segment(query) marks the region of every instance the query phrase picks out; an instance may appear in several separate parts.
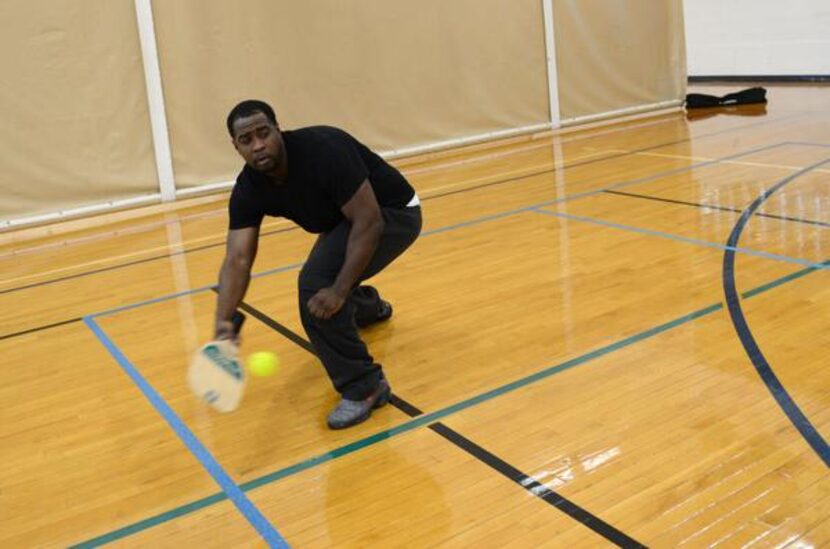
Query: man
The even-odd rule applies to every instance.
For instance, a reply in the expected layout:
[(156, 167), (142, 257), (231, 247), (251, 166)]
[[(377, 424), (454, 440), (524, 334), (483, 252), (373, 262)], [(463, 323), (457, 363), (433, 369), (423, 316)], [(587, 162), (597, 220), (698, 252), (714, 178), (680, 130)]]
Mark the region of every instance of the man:
[(343, 130), (321, 126), (281, 132), (272, 108), (264, 102), (249, 99), (233, 107), (226, 122), (234, 146), (245, 162), (231, 194), (226, 255), (220, 272), (215, 331), (216, 339), (234, 338), (231, 317), (246, 293), (257, 248), (260, 223), (265, 215), (286, 217), (318, 237), (300, 273), (298, 283), (300, 316), (307, 334), (341, 399), (326, 421), (331, 429), (341, 429), (367, 420), (372, 410), (387, 403), (392, 392), (380, 365), (375, 363), (356, 329), (390, 318), (393, 308), (371, 287), (358, 284), (382, 270), (414, 242), (421, 230), (421, 213), (417, 194), (399, 172)]

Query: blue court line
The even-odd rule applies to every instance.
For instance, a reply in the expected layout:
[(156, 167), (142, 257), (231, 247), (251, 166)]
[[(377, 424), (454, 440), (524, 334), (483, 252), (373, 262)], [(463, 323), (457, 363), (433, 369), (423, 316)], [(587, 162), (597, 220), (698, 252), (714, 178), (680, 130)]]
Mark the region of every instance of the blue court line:
[[(690, 142), (693, 138), (687, 138), (677, 141), (662, 143), (641, 149), (637, 149), (621, 154), (613, 154), (605, 157), (575, 162), (569, 165), (555, 166), (551, 169), (494, 182), (483, 185), (436, 195), (432, 199), (453, 194), (480, 189), (491, 185), (526, 179), (537, 176), (580, 167), (586, 165), (604, 161), (611, 161), (640, 153)], [(76, 274), (17, 287), (0, 290), (0, 294), (8, 293), (60, 282), (67, 280), (119, 269), (161, 259), (174, 257), (221, 246), (221, 243), (201, 246), (161, 255)], [(725, 129), (693, 137), (696, 141), (757, 126), (806, 117), (802, 114), (788, 116)], [(259, 236), (266, 236), (295, 230), (300, 227), (295, 226), (263, 233)], [(793, 144), (809, 146), (830, 146), (816, 143), (786, 142), (786, 144)]]
[(691, 238), (669, 233), (611, 222), (595, 218), (551, 211), (543, 209), (534, 209), (538, 213), (561, 218), (598, 225), (630, 232), (638, 233), (715, 249), (741, 253), (760, 257), (804, 266), (819, 270), (830, 268), (824, 263), (817, 263), (802, 259), (745, 248), (727, 245)]
[[(249, 491), (298, 473), (381, 442), (429, 423), (510, 392), (612, 352), (706, 316), (723, 309), (723, 304), (717, 303), (701, 309), (602, 348), (598, 349), (467, 400), (378, 433), (255, 479), (239, 486), (244, 491)], [(85, 543), (92, 543), (91, 547), (111, 542), (200, 510), (227, 499), (223, 492), (175, 508), (110, 532)], [(746, 292), (741, 296), (745, 299), (749, 299), (817, 271), (813, 268), (807, 268), (782, 277)]]
[[(436, 234), (463, 227), (470, 226), (486, 222), (491, 220), (498, 219), (517, 214), (536, 210), (543, 206), (578, 198), (598, 194), (607, 190), (619, 188), (626, 186), (642, 183), (654, 180), (674, 174), (705, 166), (717, 164), (724, 161), (749, 155), (768, 150), (789, 144), (790, 143), (784, 142), (753, 149), (718, 159), (694, 164), (683, 168), (677, 169), (646, 177), (622, 182), (606, 187), (583, 193), (563, 197), (552, 201), (548, 201), (533, 205), (492, 215), (482, 217), (465, 222), (424, 232), (423, 235)], [(94, 325), (93, 318), (112, 315), (121, 312), (137, 308), (142, 306), (160, 302), (191, 294), (207, 291), (213, 288), (215, 286), (211, 285), (187, 291), (171, 294), (150, 300), (107, 310), (83, 318), (85, 322), (90, 326), (90, 322)], [(399, 433), (395, 430), (401, 428), (404, 426), (397, 427), (399, 428), (392, 429), (385, 434), (381, 433), (365, 440), (371, 439), (372, 442), (358, 446), (350, 450), (345, 450), (359, 443), (360, 445), (361, 441), (354, 443), (343, 448), (343, 454), (337, 454), (338, 450), (325, 455), (332, 455), (327, 459), (323, 459), (320, 461), (321, 457), (315, 458), (308, 460), (308, 466), (296, 469), (304, 464), (300, 464), (291, 467), (283, 471), (290, 470), (296, 472), (300, 471), (333, 458), (359, 449), (366, 445), (374, 443)], [(168, 515), (168, 513), (164, 513), (164, 514), (145, 520), (101, 537), (101, 540), (105, 538), (109, 540), (116, 539), (129, 535), (134, 531), (139, 531), (160, 523), (165, 522), (180, 515)], [(284, 266), (253, 275), (252, 278), (256, 278), (276, 273), (290, 270), (300, 268), (303, 264), (294, 264), (292, 265)], [(197, 502), (190, 504), (188, 504), (194, 508), (186, 512), (192, 512), (198, 508), (202, 508), (213, 504), (215, 496), (198, 501), (206, 502), (202, 505)], [(412, 422), (412, 427), (399, 432), (404, 432), (420, 426), (425, 419), (430, 417), (434, 414), (429, 414), (431, 415), (422, 416)], [(597, 351), (583, 355), (583, 359), (580, 363), (591, 359), (611, 351), (609, 350), (597, 355)], [(142, 380), (148, 389), (158, 396), (149, 384), (144, 381), (132, 365), (130, 363), (130, 366), (138, 378)], [(685, 319), (682, 323), (693, 320), (700, 311), (680, 318)], [(108, 342), (123, 359), (128, 365), (129, 363), (126, 358), (117, 349), (112, 342)], [(566, 365), (570, 363), (566, 363), (548, 370), (554, 370), (557, 368), (569, 368), (577, 364)], [(248, 486), (248, 484), (255, 483), (258, 481), (256, 480), (242, 486), (246, 490), (256, 486)], [(712, 312), (721, 308), (721, 305), (717, 305), (712, 311), (705, 309), (706, 313)], [(484, 401), (499, 395), (495, 394), (491, 396), (487, 396)], [(622, 345), (623, 346), (633, 343), (638, 340), (633, 340)], [(479, 400), (461, 408), (471, 406), (479, 402)], [(159, 398), (161, 403), (169, 409), (165, 402)], [(557, 372), (553, 371), (552, 372), (542, 377), (546, 377)], [(454, 413), (455, 409), (451, 411), (447, 411), (445, 414)], [(115, 535), (118, 533), (117, 537), (113, 538), (107, 537)], [(197, 439), (194, 436), (194, 441), (199, 444)], [(169, 513), (175, 514), (177, 510), (175, 510)], [(507, 389), (503, 392), (506, 392), (513, 389)], [(143, 392), (144, 388), (139, 385)], [(465, 405), (462, 403), (456, 406)], [(131, 529), (140, 528), (137, 530), (131, 530)], [(106, 336), (101, 331), (101, 335)], [(139, 528), (139, 524), (144, 526)], [(176, 417), (177, 421), (182, 422)], [(292, 473), (286, 473), (284, 476)], [(180, 506), (178, 510), (183, 509)], [(816, 268), (824, 268), (820, 266)], [(114, 351), (110, 350), (111, 354)], [(440, 411), (435, 413), (436, 414), (440, 413)], [(488, 392), (485, 396), (490, 394)], [(209, 455), (211, 459), (214, 459)], [(533, 381), (528, 381), (529, 383)], [(278, 472), (273, 474), (278, 474)]]
[(166, 402), (141, 375), (95, 321), (90, 317), (84, 317), (84, 322), (93, 332), (125, 372), (139, 388), (145, 396), (204, 467), (248, 521), (259, 533), (270, 547), (285, 548), (289, 547), (283, 538), (234, 482), (221, 466)]
[(736, 288), (735, 275), (735, 258), (734, 247), (739, 240), (742, 232), (750, 218), (770, 196), (797, 178), (830, 162), (830, 158), (797, 171), (762, 193), (743, 213), (735, 225), (728, 239), (728, 247), (723, 260), (723, 286), (729, 313), (738, 336), (755, 369), (779, 406), (809, 445), (824, 462), (830, 468), (830, 446), (800, 409), (785, 388), (764, 356), (749, 327), (743, 312)]
[[(804, 168), (785, 178), (771, 188), (765, 191), (742, 213), (725, 245), (690, 238), (677, 235), (610, 222), (599, 219), (539, 209), (535, 210), (539, 213), (608, 227), (717, 249), (724, 250), (723, 282), (728, 308), (737, 333), (755, 369), (778, 404), (802, 436), (825, 463), (830, 468), (830, 447), (793, 400), (781, 383), (768, 363), (750, 330), (743, 314), (735, 284), (734, 273), (735, 252), (803, 265), (809, 268), (788, 276), (787, 281), (794, 280), (816, 270), (826, 270), (830, 268), (830, 262), (817, 263), (775, 254), (738, 247), (737, 243), (744, 228), (750, 218), (770, 196), (795, 179), (830, 162), (830, 158)], [(744, 294), (744, 298), (754, 296), (768, 288), (762, 287)], [(780, 285), (780, 280), (765, 286), (772, 287)]]
[(621, 340), (519, 379), (458, 403), (446, 407), (437, 411), (419, 416), (412, 420), (331, 451), (255, 479), (240, 486), (246, 491), (255, 489), (372, 445), (423, 426), (434, 423), (441, 419), (545, 379), (569, 369), (583, 364), (705, 316), (723, 309), (723, 305), (718, 303), (633, 335)]
[[(792, 144), (791, 142), (782, 142), (748, 150), (718, 159), (702, 162), (641, 178), (620, 182), (602, 188), (566, 196), (495, 214), (485, 216), (423, 232), (421, 236), (428, 236), (442, 233), (461, 228), (473, 226), (487, 222), (527, 212), (535, 211), (543, 207), (563, 202), (600, 194), (606, 191), (643, 183), (659, 179), (671, 175), (698, 168), (716, 164), (737, 158)], [(90, 314), (94, 318), (102, 317), (185, 296), (201, 293), (213, 289), (216, 285), (211, 285), (174, 293), (168, 294), (155, 298)], [(275, 268), (251, 275), (253, 279), (277, 273), (300, 269), (304, 263), (296, 263)]]
[[(247, 492), (358, 451), (396, 436), (433, 423), (443, 418), (511, 392), (613, 352), (670, 330), (723, 309), (723, 304), (714, 304), (660, 325), (643, 331), (624, 339), (548, 368), (466, 400), (431, 413), (422, 415), (412, 420), (322, 454), (239, 485), (242, 491)], [(74, 547), (94, 547), (120, 539), (226, 500), (225, 494), (215, 494), (110, 532)]]
[[(714, 304), (669, 322), (556, 366), (438, 411), (428, 416), (423, 416), (394, 428), (376, 434), (291, 466), (279, 470), (241, 485), (244, 491), (252, 490), (311, 468), (315, 466), (352, 453), (424, 425), (425, 420), (437, 420), (462, 410), (517, 389), (554, 374), (629, 345), (703, 317), (723, 309), (722, 304)], [(217, 494), (176, 508), (112, 532), (98, 539), (113, 541), (207, 507), (225, 499), (224, 494)], [(782, 277), (744, 293), (743, 298), (748, 299), (817, 271), (812, 268), (807, 268)]]
[[(119, 307), (109, 309), (89, 315), (88, 316), (92, 318), (96, 318), (113, 315), (122, 312), (127, 311), (145, 306), (162, 302), (177, 298), (209, 291), (216, 287), (216, 285), (209, 285), (165, 295), (159, 297)], [(301, 268), (304, 263), (296, 263), (268, 270), (251, 275), (252, 279)]]

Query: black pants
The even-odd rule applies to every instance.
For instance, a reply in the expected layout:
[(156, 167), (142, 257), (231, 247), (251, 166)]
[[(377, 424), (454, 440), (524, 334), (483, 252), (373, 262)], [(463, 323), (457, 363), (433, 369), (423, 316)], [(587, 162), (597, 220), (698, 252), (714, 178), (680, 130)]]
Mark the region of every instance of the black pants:
[[(383, 375), (381, 365), (375, 363), (365, 344), (359, 336), (355, 318), (366, 324), (377, 318), (380, 310), (380, 297), (377, 291), (368, 286), (356, 286), (342, 308), (331, 318), (324, 320), (310, 314), (307, 303), (318, 290), (332, 286), (344, 262), (351, 223), (344, 221), (333, 230), (318, 239), (300, 273), (298, 282), (300, 316), (306, 332), (319, 358), (323, 364), (336, 390), (349, 400), (362, 400), (374, 391)], [(381, 208), (385, 226), (377, 247), (369, 264), (360, 278), (359, 283), (378, 273), (408, 248), (417, 239), (422, 225), (420, 206), (400, 209)]]

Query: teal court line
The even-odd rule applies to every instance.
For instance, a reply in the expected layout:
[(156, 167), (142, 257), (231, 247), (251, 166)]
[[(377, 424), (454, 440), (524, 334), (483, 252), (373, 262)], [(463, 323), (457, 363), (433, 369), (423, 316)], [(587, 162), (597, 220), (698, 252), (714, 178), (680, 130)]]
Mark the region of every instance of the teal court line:
[[(441, 418), (494, 398), (637, 342), (722, 309), (722, 304), (716, 304), (684, 316), (613, 344), (588, 353), (509, 384), (430, 414), (426, 414), (406, 423), (289, 467), (240, 485), (244, 492), (289, 476), (344, 455), (349, 454), (397, 435), (434, 422)], [(537, 210), (543, 206), (596, 194), (608, 190), (650, 181), (699, 167), (717, 164), (721, 162), (789, 144), (785, 142), (754, 149), (715, 160), (698, 163), (684, 168), (616, 184), (603, 188), (525, 207), (426, 232), (425, 234), (434, 234), (473, 225), (523, 212)], [(82, 543), (77, 547), (92, 547), (107, 543), (196, 511), (228, 498), (224, 493), (209, 496)], [(190, 294), (209, 290), (213, 286), (207, 286), (93, 314), (89, 318), (101, 317)], [(257, 277), (299, 268), (302, 264), (293, 264), (253, 275)], [(769, 290), (778, 285), (774, 282), (767, 285)], [(808, 270), (822, 268), (811, 265)]]
[[(723, 303), (716, 303), (657, 326), (519, 379), (463, 401), (428, 414), (423, 415), (399, 425), (290, 466), (286, 467), (239, 485), (243, 492), (247, 492), (366, 448), (421, 427), (429, 425), (449, 416), (535, 383), (567, 370), (587, 363), (593, 360), (723, 310)], [(134, 523), (84, 542), (73, 547), (95, 547), (106, 544), (198, 511), (228, 499), (224, 493), (217, 493)], [(743, 299), (750, 299), (820, 270), (812, 266), (774, 280), (744, 293)], [(830, 261), (823, 264), (830, 265)]]
[(231, 500), (237, 509), (262, 538), (270, 548), (288, 548), (286, 541), (262, 513), (246, 495), (177, 414), (140, 373), (95, 321), (86, 317), (83, 321), (93, 332), (126, 374), (143, 394), (150, 403), (162, 417), (204, 469), (222, 489), (223, 493)]
[[(612, 154), (608, 156), (584, 161), (575, 161), (569, 164), (555, 165), (550, 169), (515, 177), (505, 179), (482, 185), (476, 185), (470, 188), (435, 195), (431, 198), (439, 198), (447, 195), (473, 191), (500, 184), (533, 178), (538, 176), (565, 171), (600, 162), (608, 162), (640, 153), (683, 144), (694, 140), (699, 141), (729, 133), (747, 129), (757, 126), (771, 124), (803, 118), (808, 115), (803, 114), (791, 115), (733, 127), (671, 142), (661, 143), (642, 149), (633, 150), (623, 154)], [(102, 268), (47, 280), (40, 282), (0, 290), (0, 294), (14, 292), (73, 279), (128, 267), (162, 259), (169, 258), (216, 247), (216, 245), (206, 245), (179, 251)], [(292, 231), (298, 227), (267, 231), (260, 236), (268, 236), (278, 233)], [(830, 146), (822, 144), (803, 142), (788, 142), (788, 144), (796, 144), (806, 146)]]
[[(537, 211), (543, 207), (600, 194), (606, 191), (649, 182), (669, 176), (698, 168), (716, 165), (730, 160), (789, 145), (800, 146), (807, 145), (788, 142), (782, 142), (751, 149), (716, 159), (697, 163), (681, 168), (675, 169), (644, 177), (612, 184), (598, 189), (561, 197), (498, 213), (489, 215), (423, 232), (421, 236), (429, 236), (512, 216), (523, 213)], [(215, 286), (211, 285), (184, 291), (168, 294), (155, 298), (86, 315), (92, 319), (107, 316), (180, 297), (187, 295), (193, 295), (211, 290)], [(252, 279), (260, 278), (274, 274), (302, 268), (303, 262), (278, 267), (261, 272), (252, 275)], [(797, 258), (789, 258), (790, 262), (801, 263)]]
[(750, 248), (731, 246), (692, 238), (670, 233), (607, 221), (602, 219), (559, 212), (539, 208), (533, 211), (549, 216), (602, 226), (619, 230), (647, 235), (695, 245), (701, 247), (706, 247), (726, 251), (731, 251), (777, 261), (791, 263), (815, 269), (828, 269), (827, 263), (818, 263), (807, 260), (756, 250)]

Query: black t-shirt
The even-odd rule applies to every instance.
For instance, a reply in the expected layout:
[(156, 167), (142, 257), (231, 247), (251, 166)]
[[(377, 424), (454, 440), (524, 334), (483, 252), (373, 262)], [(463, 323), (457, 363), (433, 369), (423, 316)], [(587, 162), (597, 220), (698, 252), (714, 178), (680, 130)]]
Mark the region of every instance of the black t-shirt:
[(237, 178), (229, 203), (230, 229), (258, 227), (265, 215), (285, 217), (294, 221), (304, 229), (313, 233), (327, 232), (335, 228), (344, 218), (340, 208), (350, 200), (363, 182), (368, 178), (380, 207), (404, 208), (414, 195), (414, 190), (398, 171), (343, 130), (326, 126), (317, 126), (282, 132), (288, 163), (287, 181), (278, 183), (246, 164)]

